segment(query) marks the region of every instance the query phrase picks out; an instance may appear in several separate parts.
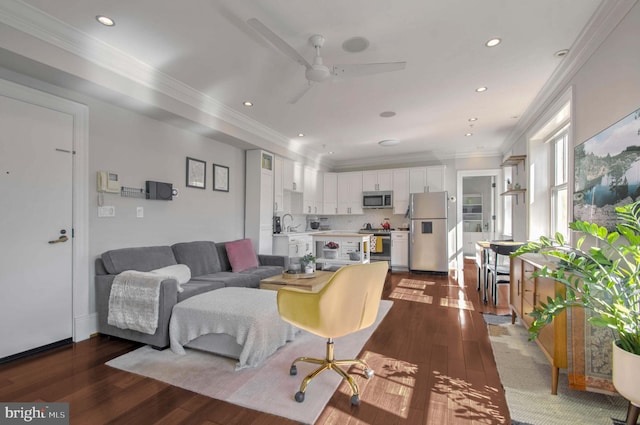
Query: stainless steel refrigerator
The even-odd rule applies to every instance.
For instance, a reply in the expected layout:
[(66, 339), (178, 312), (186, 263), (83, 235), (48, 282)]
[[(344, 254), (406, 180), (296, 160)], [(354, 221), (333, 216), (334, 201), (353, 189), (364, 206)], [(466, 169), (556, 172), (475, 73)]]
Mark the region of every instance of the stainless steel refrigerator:
[(422, 271), (448, 273), (448, 236), (447, 209), (448, 195), (446, 191), (442, 192), (416, 193), (410, 195), (409, 215), (410, 221), (409, 260), (409, 269), (413, 271)]

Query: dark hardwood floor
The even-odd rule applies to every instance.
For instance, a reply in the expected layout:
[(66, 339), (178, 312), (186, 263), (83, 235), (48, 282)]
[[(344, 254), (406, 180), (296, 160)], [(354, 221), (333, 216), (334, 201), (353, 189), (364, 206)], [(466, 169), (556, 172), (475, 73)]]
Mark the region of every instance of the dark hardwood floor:
[[(510, 424), (508, 409), (493, 357), (486, 326), (480, 312), (493, 310), (480, 302), (476, 289), (475, 266), (466, 263), (464, 275), (447, 277), (424, 274), (392, 273), (385, 286), (384, 297), (394, 301), (393, 307), (363, 349), (362, 354), (376, 371), (374, 378), (367, 380), (355, 370), (362, 394), (360, 407), (349, 405), (348, 386), (343, 383), (330, 400), (316, 424), (370, 424), (374, 425), (455, 424)], [(209, 425), (248, 424), (257, 425), (294, 424), (290, 420), (251, 410), (196, 394), (167, 384), (105, 366), (105, 362), (138, 347), (135, 343), (97, 336), (87, 341), (56, 349), (0, 366), (0, 402), (21, 401), (69, 402), (71, 424), (198, 424)]]

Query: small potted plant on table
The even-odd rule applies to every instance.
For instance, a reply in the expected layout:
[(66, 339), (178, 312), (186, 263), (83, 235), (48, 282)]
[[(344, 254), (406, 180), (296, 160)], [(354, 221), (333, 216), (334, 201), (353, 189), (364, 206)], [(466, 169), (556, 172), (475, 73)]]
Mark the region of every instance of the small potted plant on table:
[[(517, 250), (512, 256), (528, 253), (540, 253), (556, 259), (558, 265), (553, 269), (544, 267), (533, 275), (553, 279), (566, 287), (566, 296), (557, 295), (555, 299), (549, 297), (546, 303), (541, 301), (530, 315), (535, 319), (529, 329), (531, 339), (535, 339), (542, 328), (569, 307), (580, 307), (590, 310), (594, 313), (588, 320), (592, 325), (611, 328), (616, 338), (613, 344), (613, 383), (618, 392), (631, 402), (627, 422), (635, 424), (640, 410), (640, 364), (640, 200), (615, 209), (618, 218), (617, 231), (609, 232), (606, 228), (583, 221), (577, 221), (570, 224), (570, 228), (583, 234), (574, 247), (566, 243), (563, 236), (558, 233), (555, 238), (541, 237), (539, 242), (531, 242)], [(587, 235), (597, 242), (583, 251), (582, 246)]]
[(300, 258), (300, 262), (302, 270), (305, 273), (313, 273), (315, 270), (315, 264), (316, 258), (312, 253), (311, 255), (310, 253), (305, 255)]

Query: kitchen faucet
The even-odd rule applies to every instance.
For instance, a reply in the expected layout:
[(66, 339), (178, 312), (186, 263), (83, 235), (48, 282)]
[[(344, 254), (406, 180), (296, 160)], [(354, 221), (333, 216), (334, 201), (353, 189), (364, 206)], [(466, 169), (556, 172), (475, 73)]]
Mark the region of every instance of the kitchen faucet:
[(285, 219), (288, 215), (290, 217), (292, 222), (293, 222), (293, 218), (291, 214), (287, 213), (282, 216), (282, 225), (284, 229), (289, 229), (286, 231), (290, 231), (291, 227), (290, 225), (288, 228), (285, 225)]

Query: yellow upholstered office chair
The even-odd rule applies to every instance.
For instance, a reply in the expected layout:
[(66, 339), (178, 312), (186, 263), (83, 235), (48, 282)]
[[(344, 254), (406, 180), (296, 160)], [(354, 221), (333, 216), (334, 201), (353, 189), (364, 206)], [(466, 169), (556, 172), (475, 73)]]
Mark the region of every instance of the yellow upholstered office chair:
[(365, 369), (365, 376), (370, 379), (374, 373), (365, 362), (359, 359), (345, 360), (334, 360), (334, 347), (333, 338), (344, 336), (370, 326), (376, 319), (384, 284), (388, 270), (388, 263), (384, 261), (368, 264), (358, 264), (345, 266), (336, 271), (328, 283), (319, 292), (311, 292), (289, 287), (280, 288), (277, 295), (278, 309), (282, 319), (298, 327), (320, 336), (327, 338), (325, 359), (299, 357), (293, 361), (290, 370), (291, 375), (297, 375), (296, 363), (301, 361), (320, 365), (320, 367), (305, 377), (295, 397), (296, 401), (303, 403), (307, 386), (310, 381), (325, 370), (333, 370), (349, 383), (352, 390), (351, 404), (359, 405), (359, 391), (355, 380), (340, 367), (360, 363)]

